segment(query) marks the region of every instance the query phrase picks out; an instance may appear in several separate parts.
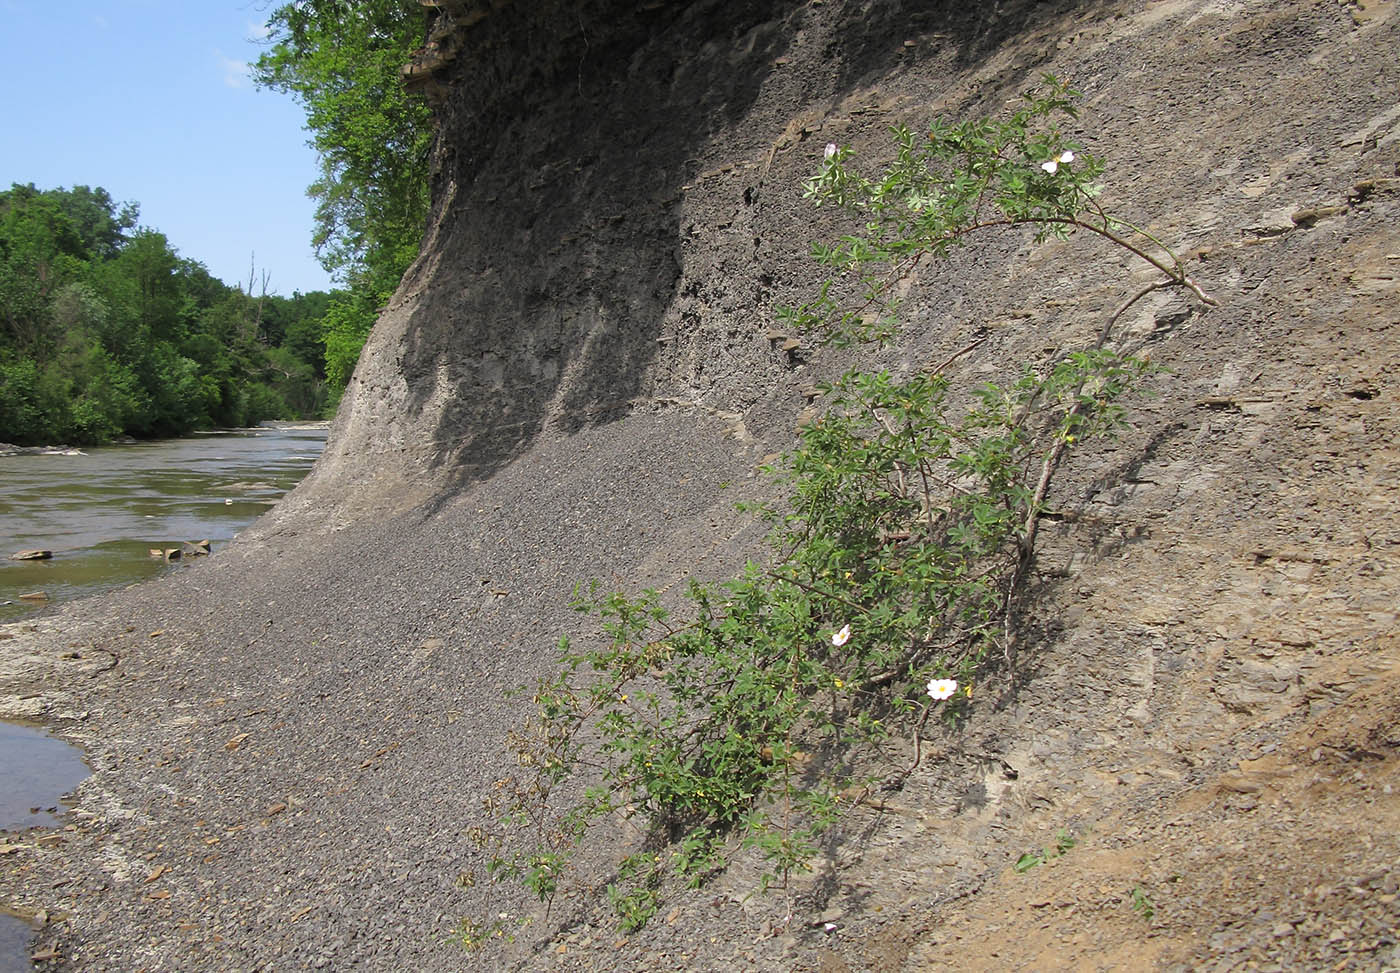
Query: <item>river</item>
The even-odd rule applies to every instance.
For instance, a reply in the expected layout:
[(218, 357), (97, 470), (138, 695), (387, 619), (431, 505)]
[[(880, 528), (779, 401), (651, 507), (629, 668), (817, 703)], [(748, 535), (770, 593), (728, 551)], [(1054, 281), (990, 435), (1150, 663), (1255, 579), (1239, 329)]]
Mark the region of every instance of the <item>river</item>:
[[(255, 428), (205, 433), (182, 439), (141, 442), (69, 452), (0, 456), (0, 622), (14, 620), (41, 607), (128, 585), (179, 565), (150, 554), (151, 550), (182, 549), (182, 544), (208, 540), (215, 551), (261, 514), (307, 473), (325, 444), (326, 423), (278, 423)], [(51, 550), (51, 559), (10, 561), (13, 554), (28, 550)]]
[[(217, 551), (306, 475), (325, 444), (327, 423), (277, 423), (254, 428), (206, 433), (183, 439), (145, 442), (69, 451), (0, 456), (0, 622), (15, 620), (39, 608), (117, 588), (180, 566), (184, 561), (151, 556), (151, 550), (185, 550), (186, 543), (206, 541)], [(0, 723), (0, 840), (2, 847), (18, 829), (55, 822), (45, 810), (87, 774), (80, 752), (36, 729)], [(24, 918), (0, 911), (0, 973), (25, 973), (32, 970), (27, 949), (33, 930)], [(11, 555), (27, 550), (51, 551), (50, 559), (10, 560)]]

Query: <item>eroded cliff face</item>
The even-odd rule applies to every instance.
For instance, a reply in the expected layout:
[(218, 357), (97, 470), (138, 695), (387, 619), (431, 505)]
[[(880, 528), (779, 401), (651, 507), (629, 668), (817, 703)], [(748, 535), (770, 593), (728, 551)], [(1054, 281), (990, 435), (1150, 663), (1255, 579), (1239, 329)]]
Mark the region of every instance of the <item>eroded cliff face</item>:
[[(1400, 20), (1394, 0), (1101, 0), (1097, 2), (484, 2), (439, 0), (445, 24), (414, 70), (439, 103), (434, 208), (424, 251), (371, 336), (318, 469), (271, 517), (201, 569), (112, 597), (112, 610), (0, 640), (0, 654), (53, 674), (30, 686), (0, 666), (0, 692), (33, 702), (90, 752), (97, 768), (61, 841), (24, 842), (0, 859), (1, 902), (57, 916), (45, 940), (81, 970), (281, 968), (714, 970), (1383, 969), (1400, 964), (1393, 932), (1400, 844), (1400, 491), (1400, 292)], [(1079, 137), (1106, 161), (1104, 204), (1172, 245), (1220, 307), (1153, 292), (1118, 322), (1125, 343), (1164, 367), (1116, 443), (1072, 452), (1053, 480), (1014, 671), (988, 677), (963, 728), (926, 733), (920, 766), (879, 808), (861, 808), (788, 893), (751, 897), (755, 871), (744, 861), (630, 937), (619, 936), (602, 892), (630, 835), (584, 849), (584, 877), (551, 911), (484, 880), (482, 800), (514, 766), (501, 736), (523, 711), (509, 690), (549, 672), (559, 635), (588, 637), (566, 603), (576, 581), (682, 590), (686, 577), (724, 578), (760, 548), (761, 531), (732, 508), (766, 489), (755, 468), (812, 415), (812, 387), (852, 360), (774, 331), (773, 305), (809, 295), (816, 278), (805, 248), (838, 226), (799, 198), (828, 141), (886, 160), (890, 124), (997, 114), (1048, 70), (1085, 91)], [(1084, 345), (1146, 280), (1139, 266), (1083, 239), (1042, 243), (1011, 233), (921, 268), (907, 283), (904, 339), (868, 361), (904, 372), (957, 358), (948, 375), (959, 388)], [(523, 925), (516, 944), (465, 957), (451, 937), (460, 920), (501, 915)], [(1022, 854), (1052, 844), (1059, 828), (1080, 839), (1064, 856), (1020, 874), (1009, 867)]]
[[(674, 400), (734, 415), (764, 400), (807, 354), (770, 337), (774, 304), (806, 294), (814, 277), (805, 257), (813, 216), (798, 203), (802, 179), (813, 171), (825, 142), (882, 130), (951, 77), (998, 56), (1002, 39), (1059, 21), (1074, 4), (813, 4), (765, 0), (753, 3), (441, 4), (429, 45), (407, 74), (435, 102), (441, 132), (434, 161), (435, 206), (423, 253), (374, 331), (345, 399), (325, 462), (304, 492), (324, 500), (440, 497), (493, 472), (546, 430), (564, 433)], [(983, 107), (1015, 91), (1042, 52), (1018, 54), (1024, 65)], [(949, 89), (931, 99), (936, 104), (967, 93)]]
[[(1082, 137), (1109, 161), (1106, 199), (1183, 253), (1223, 306), (1211, 311), (1164, 293), (1136, 307), (1125, 329), (1169, 370), (1123, 443), (1062, 470), (1054, 497), (1062, 518), (1043, 540), (1033, 654), (1020, 688), (1000, 687), (990, 708), (896, 799), (871, 846), (836, 849), (808, 895), (810, 913), (849, 925), (830, 943), (789, 933), (782, 949), (721, 947), (699, 966), (760, 957), (820, 969), (985, 968), (1196, 963), (1200, 960), (1393, 963), (1374, 896), (1395, 895), (1397, 749), (1394, 708), (1377, 704), (1397, 670), (1393, 594), (1399, 584), (1394, 415), (1374, 403), (1395, 400), (1397, 101), (1397, 23), (1390, 5), (1211, 2), (1017, 3), (518, 4), (459, 25), (425, 81), (440, 97), (436, 206), (426, 252), (377, 329), (346, 400), (322, 477), (337, 485), (365, 465), (393, 489), (443, 499), (501, 468), (536, 438), (668, 409), (720, 420), (757, 454), (786, 447), (812, 384), (843, 364), (773, 331), (772, 306), (812, 292), (805, 243), (830, 227), (798, 199), (829, 140), (884, 158), (889, 124), (996, 113), (1049, 70), (1086, 91)], [(1141, 279), (1137, 268), (1081, 242), (1036, 246), (1016, 236), (922, 272), (909, 291), (910, 336), (880, 361), (899, 370), (925, 366), (983, 337), (955, 371), (973, 381), (1084, 343)], [(992, 877), (1056, 828), (1108, 833), (1058, 874)], [(652, 938), (682, 952), (728, 922), (701, 909)], [(1336, 706), (1326, 723), (1348, 726), (1374, 761), (1354, 771), (1316, 716)], [(1158, 904), (1153, 920), (1133, 912), (1133, 887)], [(1321, 857), (1279, 867), (1293, 841)], [(1355, 831), (1347, 816), (1363, 804), (1378, 824)], [(958, 940), (979, 945), (976, 957), (936, 945)]]

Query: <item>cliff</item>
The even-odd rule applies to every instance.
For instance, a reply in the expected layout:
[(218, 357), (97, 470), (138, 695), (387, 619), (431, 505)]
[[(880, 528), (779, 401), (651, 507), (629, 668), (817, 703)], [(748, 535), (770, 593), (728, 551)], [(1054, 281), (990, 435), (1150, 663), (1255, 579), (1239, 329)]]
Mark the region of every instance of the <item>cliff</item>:
[[(344, 401), (327, 460), (304, 494), (341, 500), (354, 480), (367, 498), (440, 496), (493, 473), (544, 431), (568, 432), (664, 403), (696, 405), (729, 415), (782, 399), (773, 392), (793, 375), (798, 360), (768, 339), (775, 303), (805, 297), (816, 278), (805, 252), (815, 230), (799, 191), (826, 142), (862, 136), (877, 146), (888, 124), (920, 113), (995, 110), (1049, 64), (1033, 42), (1013, 56), (999, 46), (1007, 37), (1051, 29), (1072, 5), (871, 5), (868, 9), (781, 2), (742, 4), (482, 4), (442, 4), (429, 44), (406, 76), (434, 97), (441, 133), (433, 162), (435, 204), (425, 250), (377, 327)], [(995, 90), (948, 89), (937, 80), (994, 62), (1005, 77)]]
[[(435, 101), (434, 205), (423, 251), (371, 335), (318, 468), (269, 518), (213, 563), (0, 644), (51, 672), (42, 687), (4, 681), (94, 756), (71, 829), (0, 859), (7, 902), (55, 917), (41, 936), (71, 968), (664, 969), (1382, 969), (1400, 964), (1394, 922), (1400, 854), (1400, 660), (1395, 593), (1400, 587), (1397, 288), (1400, 259), (1400, 20), (1391, 1), (1199, 0), (959, 3), (868, 0), (516, 3), (439, 0), (436, 27), (407, 76)], [(772, 307), (807, 296), (818, 278), (805, 250), (835, 224), (800, 198), (829, 141), (888, 158), (890, 124), (997, 114), (1048, 70), (1085, 91), (1079, 137), (1107, 161), (1104, 200), (1181, 253), (1219, 308), (1157, 293), (1133, 307), (1123, 329), (1163, 370), (1115, 443), (1073, 453), (1054, 479), (1015, 679), (981, 689), (969, 724), (945, 735), (880, 810), (862, 809), (791, 892), (752, 897), (744, 865), (679, 898), (641, 934), (619, 935), (597, 888), (579, 887), (549, 914), (482, 880), (481, 801), (511, 766), (500, 738), (522, 706), (502, 693), (549, 669), (555, 642), (580, 624), (565, 606), (573, 583), (593, 577), (631, 589), (725, 576), (756, 550), (761, 531), (732, 507), (767, 490), (757, 464), (790, 445), (816, 385), (853, 360), (776, 331)], [(905, 297), (910, 332), (878, 362), (904, 372), (940, 362), (981, 338), (949, 371), (958, 383), (997, 377), (1088, 340), (1142, 280), (1132, 264), (1082, 239), (1040, 243), (1013, 233), (919, 270)], [(450, 937), (462, 919), (501, 914), (534, 922), (469, 958)], [(1011, 866), (1064, 830), (1078, 844), (1025, 872)], [(604, 882), (626, 836), (590, 851), (593, 879)]]

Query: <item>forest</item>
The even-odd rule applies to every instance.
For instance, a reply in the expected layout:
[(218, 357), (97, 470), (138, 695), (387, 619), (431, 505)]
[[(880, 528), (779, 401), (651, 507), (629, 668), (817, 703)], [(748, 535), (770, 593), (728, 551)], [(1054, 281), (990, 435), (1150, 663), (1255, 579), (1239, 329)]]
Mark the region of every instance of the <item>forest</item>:
[(318, 203), (311, 237), (322, 262), (341, 286), (336, 291), (280, 296), (267, 294), (256, 269), (233, 287), (213, 277), (199, 261), (183, 257), (158, 230), (140, 225), (138, 204), (117, 202), (102, 188), (41, 189), (19, 183), (0, 193), (0, 441), (20, 445), (103, 443), (120, 437), (173, 437), (201, 428), (251, 425), (266, 419), (332, 415), (376, 316), (419, 251), (428, 205), (429, 152), (433, 131), (426, 105), (405, 91), (399, 70), (424, 37), (427, 15), (417, 0), (298, 0), (270, 10), (268, 49), (253, 67), (257, 85), (300, 100), (321, 170), (307, 191)]
[(0, 441), (21, 445), (102, 443), (120, 437), (175, 437), (199, 428), (245, 426), (269, 419), (320, 417), (332, 395), (326, 380), (322, 323), (334, 295), (322, 291), (285, 297), (263, 293), (250, 270), (249, 282), (232, 287), (211, 276), (203, 264), (181, 256), (160, 231), (139, 225), (139, 205), (115, 202), (106, 190), (84, 186), (49, 190), (18, 184), (0, 193)]

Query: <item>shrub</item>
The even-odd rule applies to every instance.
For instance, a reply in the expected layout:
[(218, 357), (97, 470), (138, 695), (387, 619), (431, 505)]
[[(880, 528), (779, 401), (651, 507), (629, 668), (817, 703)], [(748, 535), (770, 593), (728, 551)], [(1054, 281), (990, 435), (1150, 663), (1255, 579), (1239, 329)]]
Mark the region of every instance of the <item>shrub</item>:
[(956, 390), (941, 366), (905, 378), (853, 370), (825, 389), (828, 406), (771, 473), (786, 487), (786, 502), (754, 508), (771, 524), (767, 557), (728, 582), (691, 584), (681, 607), (668, 606), (654, 590), (634, 595), (581, 585), (573, 602), (600, 635), (559, 641), (561, 669), (531, 689), (532, 714), (509, 739), (523, 772), (499, 783), (486, 808), (500, 823), (492, 874), (521, 880), (544, 900), (555, 894), (575, 848), (596, 824), (615, 816), (641, 823), (650, 851), (621, 868), (608, 893), (626, 928), (637, 928), (656, 910), (661, 868), (694, 886), (744, 849), (756, 849), (767, 863), (762, 886), (808, 866), (822, 832), (875, 789), (894, 787), (921, 762), (921, 731), (932, 714), (953, 721), (971, 711), (977, 686), (992, 665), (1015, 663), (1013, 604), (1026, 576), (1051, 477), (1065, 449), (1114, 432), (1125, 422), (1123, 401), (1150, 364), (1113, 348), (1113, 325), (1129, 306), (1159, 287), (1181, 287), (1210, 302), (1173, 255), (1145, 232), (1105, 213), (1095, 197), (1103, 164), (1059, 131), (1078, 94), (1051, 77), (1004, 121), (934, 122), (922, 137), (896, 126), (894, 160), (873, 178), (855, 173), (850, 150), (832, 146), (806, 193), (817, 205), (837, 205), (863, 221), (862, 230), (811, 250), (832, 275), (812, 301), (781, 316), (825, 341), (844, 344), (886, 340), (901, 321), (891, 287), (923, 259), (942, 257), (985, 231), (1029, 227), (1038, 240), (1089, 231), (1142, 258), (1161, 274), (1110, 316), (1092, 345), (1046, 362), (1025, 364), (1012, 382)]

